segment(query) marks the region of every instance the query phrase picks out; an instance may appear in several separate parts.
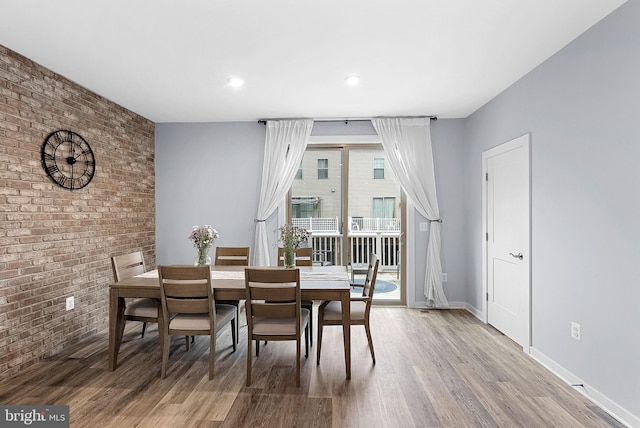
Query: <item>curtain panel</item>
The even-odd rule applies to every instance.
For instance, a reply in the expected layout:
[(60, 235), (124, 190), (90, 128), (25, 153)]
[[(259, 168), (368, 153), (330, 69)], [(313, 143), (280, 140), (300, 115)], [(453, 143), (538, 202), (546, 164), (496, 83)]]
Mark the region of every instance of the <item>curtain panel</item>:
[(270, 266), (268, 238), (266, 227), (266, 221), (275, 211), (291, 187), (306, 148), (313, 125), (313, 120), (289, 120), (267, 121), (266, 126), (265, 149), (260, 197), (256, 219), (253, 265), (258, 266)]
[(441, 245), (441, 222), (437, 198), (430, 130), (430, 118), (372, 118), (372, 123), (381, 140), (385, 154), (405, 193), (414, 204), (419, 213), (430, 221), (429, 236), (425, 263), (426, 267), (425, 280), (425, 295), (428, 306), (441, 307), (449, 306), (442, 286)]

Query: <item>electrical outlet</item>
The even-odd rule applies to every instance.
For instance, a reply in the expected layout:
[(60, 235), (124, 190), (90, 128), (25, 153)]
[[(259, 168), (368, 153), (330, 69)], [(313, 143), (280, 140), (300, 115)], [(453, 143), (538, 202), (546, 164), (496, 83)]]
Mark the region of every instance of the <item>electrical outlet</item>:
[(74, 296), (71, 296), (66, 298), (66, 309), (67, 311), (75, 309), (74, 308)]
[(428, 232), (429, 224), (428, 222), (422, 222), (419, 224), (419, 228), (420, 232)]
[(581, 325), (575, 322), (571, 322), (571, 337), (579, 341), (581, 340)]
[(445, 283), (448, 281), (448, 274), (446, 273), (442, 273), (442, 282)]

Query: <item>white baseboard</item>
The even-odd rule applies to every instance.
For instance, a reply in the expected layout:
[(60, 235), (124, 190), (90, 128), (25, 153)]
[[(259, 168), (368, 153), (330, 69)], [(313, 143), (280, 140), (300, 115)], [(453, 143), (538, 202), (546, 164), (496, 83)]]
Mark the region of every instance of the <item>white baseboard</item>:
[(422, 300), (424, 301), (416, 301), (414, 302), (415, 308), (425, 308), (430, 309), (428, 308), (439, 309), (465, 309), (466, 307), (466, 303), (464, 302), (453, 302), (449, 301), (449, 306), (445, 307), (434, 308), (430, 306), (427, 306), (427, 305), (426, 301)]
[(485, 318), (484, 313), (473, 306), (467, 303), (465, 303), (465, 309), (473, 315), (479, 320), (484, 323), (485, 322)]
[(531, 346), (529, 355), (550, 371), (569, 385), (581, 385), (583, 386), (574, 388), (581, 393), (587, 398), (620, 422), (631, 428), (640, 428), (640, 418), (634, 415), (592, 387), (585, 383), (578, 377), (535, 348)]
[(483, 313), (476, 308), (465, 302), (449, 301), (449, 306), (441, 308), (433, 308), (426, 305), (426, 301), (416, 301), (414, 308), (423, 309), (444, 309), (442, 310), (451, 309), (465, 309), (481, 321), (484, 322), (484, 317)]

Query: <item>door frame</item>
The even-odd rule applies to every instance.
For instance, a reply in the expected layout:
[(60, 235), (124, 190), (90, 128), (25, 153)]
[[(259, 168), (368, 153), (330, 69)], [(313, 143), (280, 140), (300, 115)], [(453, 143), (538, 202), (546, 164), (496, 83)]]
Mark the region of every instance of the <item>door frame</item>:
[(488, 230), (487, 226), (488, 216), (488, 205), (487, 201), (488, 193), (487, 185), (488, 161), (489, 158), (512, 150), (521, 146), (525, 148), (526, 159), (525, 164), (527, 169), (526, 173), (527, 181), (526, 188), (528, 194), (525, 199), (527, 202), (527, 225), (528, 233), (526, 234), (527, 240), (525, 247), (527, 248), (529, 257), (525, 260), (527, 273), (527, 301), (525, 307), (525, 316), (527, 323), (526, 330), (526, 338), (523, 348), (523, 352), (530, 353), (532, 334), (532, 321), (531, 298), (532, 294), (531, 263), (532, 256), (531, 245), (531, 207), (532, 203), (531, 198), (531, 134), (527, 133), (509, 141), (482, 152), (482, 233), (481, 237), (482, 241), (482, 311), (485, 324), (488, 324), (488, 240)]

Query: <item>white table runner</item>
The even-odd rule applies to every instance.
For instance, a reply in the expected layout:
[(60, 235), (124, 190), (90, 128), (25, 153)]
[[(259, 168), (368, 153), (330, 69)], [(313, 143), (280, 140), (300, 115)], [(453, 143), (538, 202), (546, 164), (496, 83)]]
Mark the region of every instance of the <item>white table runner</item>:
[[(344, 281), (348, 281), (349, 277), (347, 272), (333, 272), (311, 271), (301, 271), (300, 276), (301, 280)], [(212, 279), (244, 280), (244, 271), (224, 271), (212, 270), (211, 275)], [(154, 270), (138, 275), (138, 277), (147, 278), (158, 278), (158, 274), (157, 270)]]

